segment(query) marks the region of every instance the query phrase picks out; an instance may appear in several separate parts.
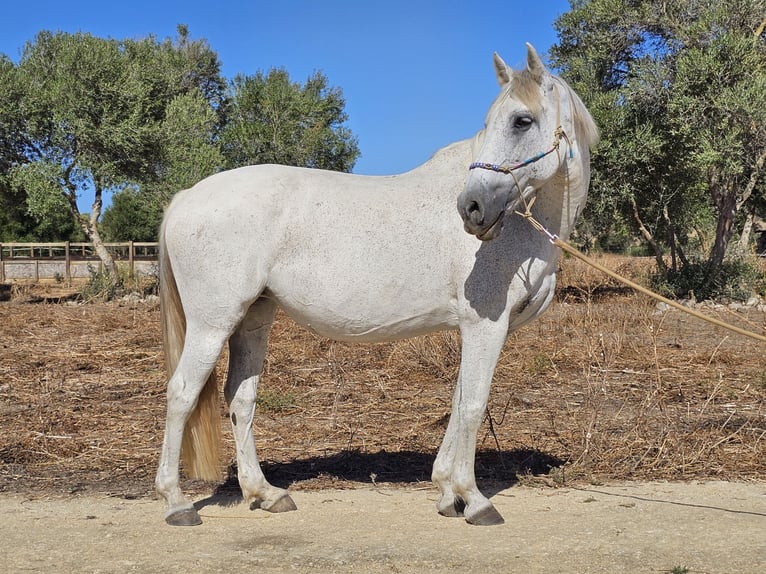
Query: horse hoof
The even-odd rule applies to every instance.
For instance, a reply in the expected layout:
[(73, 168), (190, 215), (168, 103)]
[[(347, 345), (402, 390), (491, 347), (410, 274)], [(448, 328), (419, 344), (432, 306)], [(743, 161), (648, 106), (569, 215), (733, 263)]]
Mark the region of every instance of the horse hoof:
[(186, 509), (180, 510), (166, 516), (165, 520), (168, 525), (175, 526), (194, 526), (202, 524), (202, 521), (195, 508), (190, 508)]
[(504, 520), (500, 513), (492, 506), (490, 506), (481, 510), (476, 514), (466, 518), (466, 521), (470, 524), (480, 526), (490, 526), (503, 524)]
[(279, 513), (293, 511), (297, 510), (297, 507), (292, 499), (289, 495), (285, 494), (267, 507), (261, 504), (260, 508), (269, 512), (275, 513)]

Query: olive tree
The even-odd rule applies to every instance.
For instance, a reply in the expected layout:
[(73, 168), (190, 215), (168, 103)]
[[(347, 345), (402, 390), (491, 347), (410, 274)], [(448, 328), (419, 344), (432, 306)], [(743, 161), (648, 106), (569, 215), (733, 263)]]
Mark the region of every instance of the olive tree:
[(607, 233), (616, 220), (631, 225), (654, 252), (661, 270), (665, 266), (663, 255), (670, 252), (672, 267), (683, 266), (687, 260), (685, 250), (692, 248), (702, 251), (712, 269), (720, 266), (735, 233), (765, 194), (764, 163), (766, 156), (766, 49), (763, 34), (766, 2), (761, 0), (572, 0), (571, 9), (557, 20), (558, 43), (551, 48), (552, 63), (585, 100), (601, 128), (601, 144), (593, 157), (593, 201), (584, 218)]
[(231, 83), (230, 103), (227, 122), (221, 134), (222, 151), (226, 157), (228, 168), (251, 164), (272, 163), (327, 169), (338, 171), (350, 171), (359, 155), (357, 140), (344, 124), (347, 118), (342, 90), (328, 86), (328, 79), (319, 71), (308, 78), (304, 84), (291, 81), (288, 73), (283, 69), (273, 69), (267, 73), (258, 72), (253, 76), (238, 75)]
[[(106, 269), (113, 273), (115, 268), (112, 256), (104, 246), (99, 227), (105, 193), (118, 191), (133, 183), (148, 184), (160, 181), (172, 170), (165, 145), (169, 126), (179, 122), (172, 118), (191, 110), (199, 111), (200, 104), (207, 107), (202, 113), (207, 114), (222, 102), (225, 83), (220, 77), (218, 59), (204, 41), (190, 42), (186, 27), (180, 26), (177, 40), (160, 42), (153, 38), (120, 41), (83, 34), (41, 32), (25, 48), (15, 73), (22, 90), (20, 111), (24, 124), (24, 160), (17, 162), (9, 171), (13, 185), (25, 191), (28, 211), (40, 219), (49, 219), (66, 208), (94, 246)], [(84, 195), (92, 197), (90, 214), (80, 213), (77, 199)]]

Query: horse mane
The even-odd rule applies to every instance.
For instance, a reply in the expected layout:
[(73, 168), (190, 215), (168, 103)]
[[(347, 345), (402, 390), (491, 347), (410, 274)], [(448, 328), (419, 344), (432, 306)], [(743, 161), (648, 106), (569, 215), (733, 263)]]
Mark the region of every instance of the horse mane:
[(593, 118), (583, 102), (576, 92), (562, 79), (556, 76), (553, 76), (556, 83), (565, 90), (569, 96), (572, 108), (574, 124), (575, 124), (576, 139), (584, 145), (588, 147), (594, 146), (599, 140), (599, 130)]

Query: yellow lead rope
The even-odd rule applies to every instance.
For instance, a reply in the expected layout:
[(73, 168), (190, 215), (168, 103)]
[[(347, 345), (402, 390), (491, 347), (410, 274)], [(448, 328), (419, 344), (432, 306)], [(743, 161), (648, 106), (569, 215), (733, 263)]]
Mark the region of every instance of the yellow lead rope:
[(534, 196), (528, 203), (522, 196), (525, 206), (525, 212), (517, 211), (515, 212), (524, 218), (537, 230), (546, 235), (553, 244), (589, 265), (635, 290), (647, 295), (672, 307), (703, 320), (741, 335), (761, 341), (766, 343), (766, 336), (749, 331), (708, 316), (688, 307), (683, 306), (677, 302), (664, 297), (616, 273), (597, 263), (569, 244), (550, 232), (534, 218), (531, 212), (531, 208), (536, 198)]

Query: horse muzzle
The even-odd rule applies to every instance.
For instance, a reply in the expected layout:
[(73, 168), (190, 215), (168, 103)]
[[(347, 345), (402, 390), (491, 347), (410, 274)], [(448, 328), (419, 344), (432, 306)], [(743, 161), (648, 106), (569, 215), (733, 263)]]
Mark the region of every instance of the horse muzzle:
[(475, 236), (482, 241), (488, 241), (498, 236), (503, 226), (510, 197), (510, 190), (500, 188), (492, 189), (485, 186), (474, 188), (467, 186), (458, 198), (457, 205), (458, 212), (463, 220), (465, 231)]

